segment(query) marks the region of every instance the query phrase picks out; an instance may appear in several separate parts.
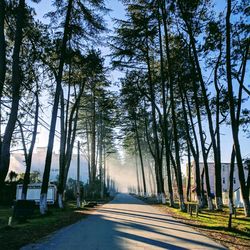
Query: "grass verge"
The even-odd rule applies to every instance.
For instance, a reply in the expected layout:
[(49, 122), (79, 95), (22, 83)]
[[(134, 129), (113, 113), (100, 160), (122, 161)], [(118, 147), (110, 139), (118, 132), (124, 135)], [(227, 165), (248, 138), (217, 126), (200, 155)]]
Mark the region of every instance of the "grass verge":
[[(195, 214), (191, 217), (188, 213), (180, 211), (178, 207), (174, 208), (159, 204), (150, 204), (159, 209), (163, 212), (192, 227), (225, 246), (233, 250), (245, 250), (250, 249), (250, 218), (245, 218), (243, 209), (237, 209), (237, 216), (232, 218), (232, 229), (229, 230), (227, 227), (228, 223), (229, 212), (227, 207), (223, 208), (223, 211), (210, 211), (204, 208), (199, 214), (197, 218)], [(147, 200), (144, 201), (147, 202)]]
[(8, 226), (8, 219), (12, 214), (12, 209), (5, 207), (0, 207), (0, 250), (15, 250), (27, 244), (32, 243), (45, 236), (61, 228), (74, 223), (86, 217), (93, 209), (90, 208), (76, 209), (75, 203), (70, 202), (66, 204), (65, 209), (61, 209), (53, 207), (49, 207), (49, 214), (45, 216), (40, 215), (38, 207), (35, 211), (34, 215), (24, 223), (19, 223), (14, 220), (11, 226)]

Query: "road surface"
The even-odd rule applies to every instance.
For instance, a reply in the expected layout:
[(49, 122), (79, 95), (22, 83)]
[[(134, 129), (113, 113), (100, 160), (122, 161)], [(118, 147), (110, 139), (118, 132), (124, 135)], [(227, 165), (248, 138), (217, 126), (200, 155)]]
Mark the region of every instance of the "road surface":
[(43, 250), (49, 249), (54, 250), (76, 250), (80, 249), (85, 250), (147, 250), (178, 249), (182, 250), (189, 249), (200, 249), (204, 250), (213, 249), (227, 249), (222, 246), (189, 227), (162, 213), (155, 208), (127, 194), (118, 194), (113, 201), (100, 207), (93, 213), (86, 218), (72, 225), (60, 230), (38, 243), (25, 246), (22, 250), (38, 249)]

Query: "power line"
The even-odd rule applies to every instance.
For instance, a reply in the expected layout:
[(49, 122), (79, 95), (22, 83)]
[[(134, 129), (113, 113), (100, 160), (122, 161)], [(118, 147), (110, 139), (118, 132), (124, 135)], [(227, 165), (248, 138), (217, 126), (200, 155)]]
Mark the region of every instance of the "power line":
[[(49, 129), (50, 126), (44, 119), (39, 116), (39, 119), (45, 124), (43, 124), (40, 122), (38, 123), (48, 131), (50, 131), (50, 127)], [(55, 132), (55, 137), (59, 139), (60, 141), (61, 137), (61, 132), (60, 132), (57, 130), (55, 130), (56, 134)], [(22, 109), (23, 108), (33, 119), (34, 117), (34, 115), (29, 112), (31, 111), (27, 111), (24, 107), (20, 105)], [(77, 149), (77, 145), (74, 145), (73, 144), (73, 148)], [(22, 103), (25, 104), (24, 101), (21, 100)], [(81, 150), (80, 150), (83, 154), (85, 152)], [(75, 141), (74, 141), (74, 144), (78, 143)]]

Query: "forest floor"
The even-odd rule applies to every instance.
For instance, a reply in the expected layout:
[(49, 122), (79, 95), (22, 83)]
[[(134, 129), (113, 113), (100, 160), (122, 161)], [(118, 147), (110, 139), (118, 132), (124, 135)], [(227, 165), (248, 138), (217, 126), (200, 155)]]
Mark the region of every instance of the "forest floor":
[(198, 213), (198, 217), (196, 217), (195, 211), (192, 216), (186, 212), (181, 212), (179, 209), (177, 203), (175, 208), (160, 204), (155, 204), (155, 202), (148, 199), (142, 199), (147, 203), (157, 208), (163, 212), (184, 223), (190, 226), (203, 233), (209, 237), (222, 244), (230, 249), (235, 250), (243, 250), (250, 249), (250, 218), (245, 218), (243, 209), (237, 209), (236, 218), (233, 214), (232, 221), (232, 229), (228, 230), (228, 222), (229, 214), (228, 207), (224, 207), (222, 211), (211, 211), (204, 209)]
[[(49, 211), (47, 215), (43, 216), (39, 213), (39, 207), (37, 207), (32, 217), (21, 223), (13, 219), (11, 226), (8, 226), (8, 221), (9, 217), (13, 215), (13, 209), (9, 207), (4, 206), (0, 206), (0, 249), (3, 250), (7, 249), (12, 250), (19, 249), (26, 244), (34, 242), (41, 238), (46, 236), (53, 232), (66, 226), (74, 223), (84, 218), (92, 212), (93, 208), (86, 208), (76, 209), (76, 202), (68, 202), (63, 210), (56, 207), (49, 207)], [(110, 199), (103, 202), (104, 203), (108, 202)]]

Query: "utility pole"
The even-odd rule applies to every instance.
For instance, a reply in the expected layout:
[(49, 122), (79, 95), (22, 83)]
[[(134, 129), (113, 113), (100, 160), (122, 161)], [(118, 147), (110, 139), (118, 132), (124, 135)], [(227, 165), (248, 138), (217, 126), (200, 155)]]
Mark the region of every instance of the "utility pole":
[(77, 208), (80, 208), (81, 207), (80, 194), (80, 143), (78, 140), (78, 147), (77, 162)]
[(134, 145), (135, 149), (135, 161), (136, 171), (137, 185), (137, 193), (140, 197), (140, 190), (141, 192), (140, 185), (139, 174), (138, 165), (137, 154), (137, 150), (136, 141)]
[(103, 177), (104, 173), (103, 168), (103, 122), (102, 111), (100, 114), (100, 130), (99, 147), (99, 162), (100, 178), (100, 186), (101, 184), (100, 191), (100, 196), (102, 200), (104, 197), (104, 181)]
[(106, 153), (105, 140), (103, 143), (103, 192), (104, 194), (104, 190), (106, 186)]

